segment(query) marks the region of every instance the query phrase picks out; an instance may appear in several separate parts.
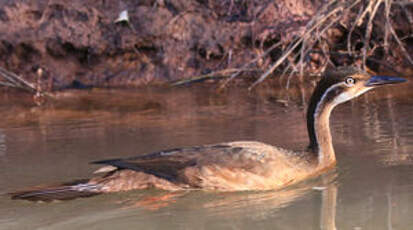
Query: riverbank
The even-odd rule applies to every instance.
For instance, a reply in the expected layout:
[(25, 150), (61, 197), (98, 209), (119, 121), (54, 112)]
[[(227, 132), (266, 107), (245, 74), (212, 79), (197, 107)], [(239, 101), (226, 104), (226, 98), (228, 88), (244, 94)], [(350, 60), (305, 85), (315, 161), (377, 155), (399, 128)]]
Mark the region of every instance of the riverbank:
[(38, 82), (36, 71), (40, 68), (44, 71), (40, 82), (44, 90), (55, 90), (73, 86), (126, 87), (163, 84), (185, 79), (205, 79), (238, 75), (257, 78), (276, 65), (275, 71), (296, 74), (318, 74), (328, 65), (356, 65), (378, 71), (391, 71), (408, 72), (412, 65), (410, 55), (413, 48), (411, 34), (411, 18), (413, 14), (413, 5), (406, 1), (391, 2), (378, 0), (363, 2), (357, 0), (332, 2), (303, 0), (263, 1), (250, 0), (240, 1), (227, 0), (223, 1), (118, 1), (16, 1), (0, 0), (0, 66), (23, 77), (30, 82)]

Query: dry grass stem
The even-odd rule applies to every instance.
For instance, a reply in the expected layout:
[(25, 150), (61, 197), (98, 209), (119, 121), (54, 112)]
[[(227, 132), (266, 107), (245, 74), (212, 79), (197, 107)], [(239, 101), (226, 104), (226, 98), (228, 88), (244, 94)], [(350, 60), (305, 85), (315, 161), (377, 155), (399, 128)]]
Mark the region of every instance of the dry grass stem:
[(281, 41), (274, 44), (263, 53), (247, 63), (242, 66), (239, 70), (239, 71), (234, 72), (220, 87), (221, 89), (225, 87), (229, 82), (239, 75), (242, 71), (242, 70), (246, 69), (252, 64), (258, 62), (258, 61), (266, 56), (273, 51), (273, 50), (282, 45), (282, 43)]
[(249, 72), (258, 71), (258, 69), (248, 69), (232, 68), (228, 68), (230, 69), (225, 69), (217, 71), (214, 71), (210, 73), (193, 77), (191, 78), (180, 80), (177, 81), (171, 84), (171, 86), (178, 86), (191, 83), (202, 81), (209, 79), (226, 78), (230, 74), (243, 71), (245, 72)]
[(371, 0), (369, 6), (371, 6), (367, 8), (365, 12), (368, 11), (370, 15), (369, 18), (367, 25), (367, 28), (365, 33), (364, 42), (364, 46), (362, 50), (363, 55), (362, 58), (363, 67), (365, 70), (366, 66), (366, 62), (367, 56), (368, 51), (369, 53), (370, 41), (373, 25), (373, 19), (375, 18), (377, 11), (379, 7), (384, 1), (385, 0), (377, 0), (375, 1)]
[[(319, 70), (324, 70), (329, 63), (332, 64), (330, 58), (333, 53), (330, 49), (328, 41), (327, 32), (341, 21), (343, 17), (353, 13), (352, 9), (358, 5), (359, 9), (354, 22), (349, 25), (347, 40), (347, 56), (354, 59), (360, 58), (362, 67), (366, 69), (367, 60), (373, 57), (378, 48), (384, 48), (387, 55), (390, 41), (390, 33), (409, 62), (413, 65), (413, 60), (411, 56), (407, 51), (402, 41), (398, 36), (390, 20), (392, 8), (392, 5), (396, 4), (393, 0), (371, 0), (365, 3), (360, 0), (353, 1), (331, 1), (316, 14), (307, 24), (306, 28), (301, 37), (296, 39), (288, 45), (279, 58), (259, 77), (257, 81), (253, 83), (249, 89), (251, 89), (264, 80), (279, 67), (284, 63), (287, 62), (281, 77), (289, 71), (289, 75), (286, 87), (288, 88), (290, 80), (293, 74), (298, 72), (300, 76), (304, 76), (304, 72), (308, 67), (308, 55), (317, 50), (321, 51), (325, 63), (320, 65)], [(356, 28), (360, 29), (365, 28), (364, 33), (361, 39), (363, 45), (358, 52), (352, 43), (352, 34)], [(384, 15), (385, 21), (384, 29), (378, 27), (378, 33), (383, 30), (382, 41), (375, 32), (375, 38), (372, 38), (373, 28), (377, 27), (380, 23), (375, 21), (379, 13)], [(411, 15), (404, 5), (402, 7), (406, 13), (408, 20)], [(397, 4), (410, 4), (407, 2), (399, 2)], [(384, 4), (384, 14), (380, 9)], [(341, 52), (341, 55), (345, 55), (345, 52)]]
[(396, 33), (392, 25), (390, 24), (389, 23), (389, 28), (391, 33), (398, 44), (403, 53), (407, 59), (410, 63), (411, 64), (413, 65), (413, 61), (412, 57), (410, 57), (409, 53), (408, 53), (403, 44)]
[[(249, 89), (251, 90), (254, 87), (265, 79), (278, 67), (284, 62), (287, 58), (304, 40), (309, 39), (310, 39), (313, 32), (325, 23), (325, 21), (338, 12), (343, 10), (344, 9), (340, 6), (335, 8), (325, 15), (319, 14), (318, 14), (308, 23), (309, 27), (311, 24), (311, 27), (307, 30), (305, 32), (300, 38), (291, 45), (289, 49), (286, 50), (283, 54), (265, 73), (259, 77), (259, 79), (252, 84)], [(329, 5), (337, 1), (331, 1)]]
[(7, 82), (0, 82), (1, 85), (10, 87), (22, 89), (27, 90), (31, 92), (36, 92), (36, 87), (31, 83), (27, 81), (21, 77), (16, 74), (6, 70), (4, 68), (0, 67), (0, 77), (2, 78)]

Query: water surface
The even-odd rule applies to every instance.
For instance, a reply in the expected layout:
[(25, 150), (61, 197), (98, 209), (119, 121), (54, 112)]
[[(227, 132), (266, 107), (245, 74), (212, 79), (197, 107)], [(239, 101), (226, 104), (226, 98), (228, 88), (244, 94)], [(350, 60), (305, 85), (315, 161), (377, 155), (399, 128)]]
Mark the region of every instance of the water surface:
[(34, 107), (29, 96), (3, 93), (0, 97), (0, 205), (0, 229), (321, 229), (392, 229), (411, 229), (413, 222), (413, 98), (412, 83), (376, 90), (338, 107), (332, 114), (332, 134), (338, 162), (337, 168), (324, 176), (303, 182), (280, 191), (262, 192), (237, 192), (233, 193), (203, 192), (172, 193), (156, 190), (137, 191), (103, 195), (65, 202), (39, 203), (11, 200), (5, 193), (32, 186), (86, 178), (98, 167), (87, 162), (109, 158), (125, 157), (170, 148), (239, 140), (256, 140), (291, 149), (303, 149), (307, 144), (305, 110), (312, 88), (308, 86), (297, 86), (287, 90), (275, 87), (264, 86), (250, 93), (243, 87), (234, 87), (217, 94), (214, 89), (198, 86), (169, 89), (106, 90), (77, 91), (60, 93), (56, 101), (41, 107)]

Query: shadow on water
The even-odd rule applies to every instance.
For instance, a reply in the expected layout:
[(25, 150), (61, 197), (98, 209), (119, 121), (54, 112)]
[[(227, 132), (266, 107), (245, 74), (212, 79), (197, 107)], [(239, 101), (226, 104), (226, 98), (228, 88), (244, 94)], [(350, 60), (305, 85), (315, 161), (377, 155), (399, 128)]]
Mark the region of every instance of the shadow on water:
[[(411, 119), (413, 100), (410, 83), (398, 88), (384, 88), (367, 94), (336, 109), (332, 116), (332, 134), (338, 160), (337, 169), (321, 177), (306, 181), (279, 191), (230, 193), (196, 191), (181, 193), (171, 193), (155, 190), (136, 191), (47, 204), (13, 201), (4, 195), (0, 195), (0, 229), (111, 229), (115, 228), (134, 229), (254, 229), (408, 229), (413, 223), (411, 216), (413, 208), (413, 123)], [(39, 184), (46, 184), (88, 177), (96, 168), (86, 162), (107, 158), (123, 157), (180, 146), (187, 146), (237, 140), (256, 140), (291, 149), (303, 149), (307, 144), (305, 117), (305, 106), (313, 87), (306, 85), (298, 85), (287, 91), (281, 88), (262, 86), (251, 94), (241, 89), (232, 88), (220, 94), (211, 89), (200, 87), (165, 89), (149, 89), (133, 91), (101, 90), (65, 92), (58, 95), (59, 100), (41, 107), (30, 107), (30, 98), (18, 100), (9, 95), (0, 98), (0, 170), (0, 194)]]

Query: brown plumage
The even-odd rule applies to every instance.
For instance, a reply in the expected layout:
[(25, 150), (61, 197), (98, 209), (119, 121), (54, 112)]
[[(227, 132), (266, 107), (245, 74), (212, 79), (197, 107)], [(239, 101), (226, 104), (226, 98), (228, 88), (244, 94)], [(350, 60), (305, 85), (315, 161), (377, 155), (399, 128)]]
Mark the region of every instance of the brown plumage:
[(101, 185), (102, 192), (121, 191), (151, 187), (169, 190), (190, 189), (199, 189), (229, 191), (246, 190), (263, 190), (276, 189), (295, 182), (314, 173), (316, 162), (305, 154), (299, 154), (258, 142), (231, 142), (221, 144), (177, 149), (155, 153), (139, 157), (121, 160), (113, 160), (97, 162), (103, 164), (108, 164), (128, 170), (115, 171), (102, 178), (94, 179), (90, 182)]
[(230, 191), (257, 190), (267, 190), (278, 189), (305, 179), (316, 176), (333, 167), (336, 162), (329, 127), (329, 117), (332, 110), (335, 106), (351, 99), (379, 85), (403, 82), (405, 79), (382, 76), (371, 76), (357, 69), (349, 68), (343, 68), (326, 74), (317, 85), (310, 102), (307, 114), (308, 129), (310, 141), (309, 148), (304, 151), (294, 152), (259, 142), (241, 141), (194, 147), (172, 149), (124, 159), (116, 159), (100, 161), (92, 163), (107, 165), (97, 171), (105, 173), (81, 183), (21, 191), (12, 194), (12, 198), (17, 199), (39, 200), (68, 199), (79, 197), (85, 197), (101, 193), (125, 191), (153, 187), (166, 190), (179, 190), (196, 189)]

